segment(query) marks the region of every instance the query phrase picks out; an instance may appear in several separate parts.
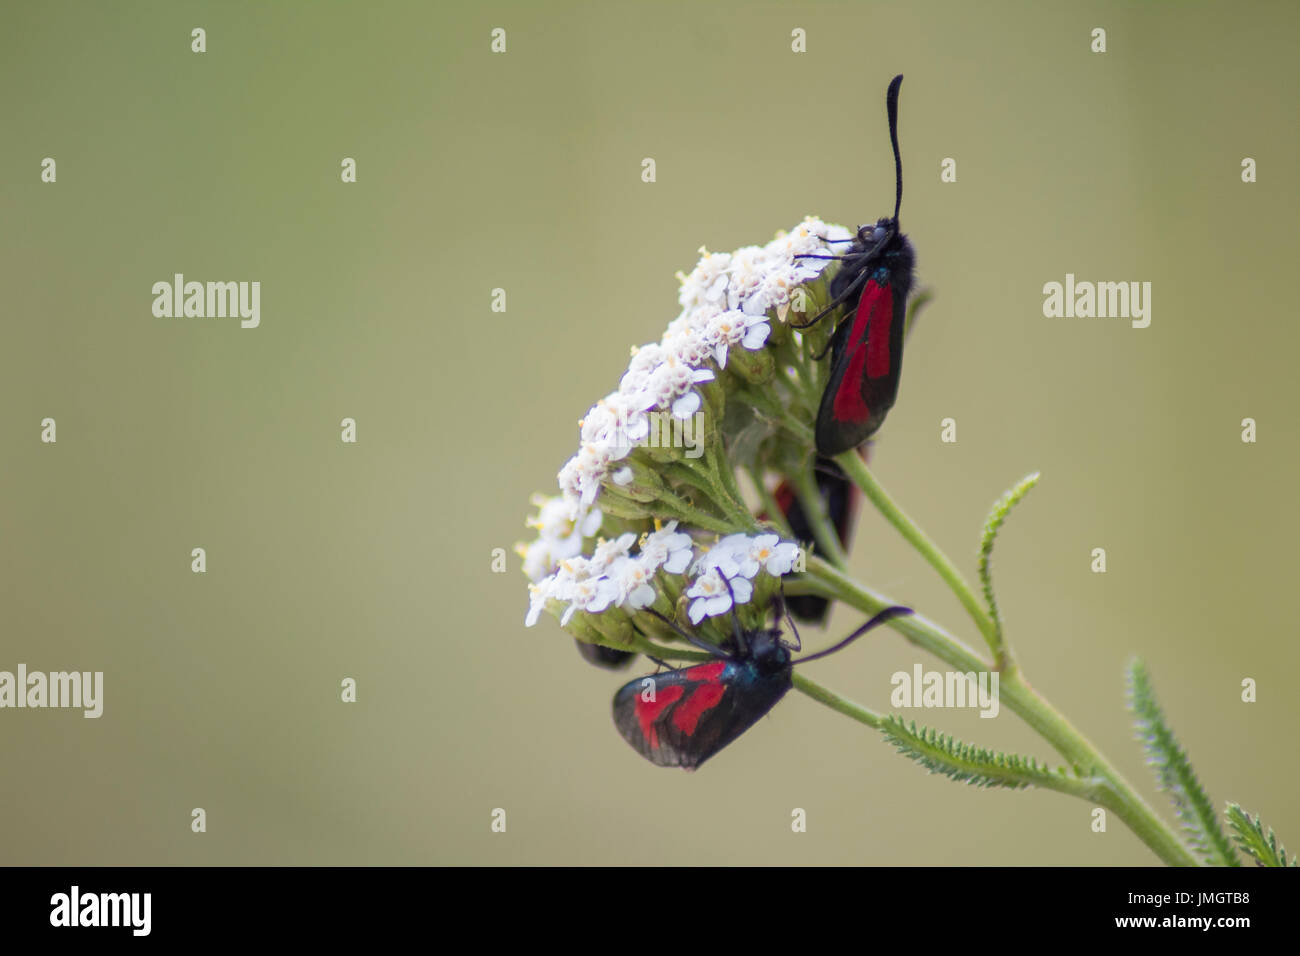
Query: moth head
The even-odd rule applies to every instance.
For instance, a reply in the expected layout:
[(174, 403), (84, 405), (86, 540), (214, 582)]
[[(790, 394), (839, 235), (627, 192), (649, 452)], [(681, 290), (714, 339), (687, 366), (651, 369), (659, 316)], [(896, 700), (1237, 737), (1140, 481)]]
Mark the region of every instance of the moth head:
[(760, 672), (766, 674), (778, 672), (789, 664), (790, 656), (788, 647), (781, 639), (781, 631), (777, 629), (763, 629), (749, 633), (750, 655), (757, 665)]
[(869, 248), (877, 245), (897, 231), (897, 222), (890, 218), (881, 218), (874, 224), (863, 224), (858, 231), (858, 239), (864, 247)]

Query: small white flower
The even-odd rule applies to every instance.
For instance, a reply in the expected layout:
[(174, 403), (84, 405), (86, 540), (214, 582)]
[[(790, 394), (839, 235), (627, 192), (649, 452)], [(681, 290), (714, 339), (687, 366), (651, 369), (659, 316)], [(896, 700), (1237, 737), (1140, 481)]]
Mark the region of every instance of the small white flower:
[(746, 303), (746, 311), (755, 314), (765, 313), (767, 309), (774, 307), (780, 308), (789, 304), (793, 290), (817, 275), (817, 271), (797, 265), (793, 265), (772, 271), (766, 275), (756, 294)]
[(581, 520), (577, 522), (577, 526), (580, 531), (582, 538), (588, 538), (594, 536), (601, 526), (603, 519), (603, 514), (599, 508), (592, 508)]
[(584, 508), (593, 504), (599, 492), (601, 484), (608, 473), (613, 456), (612, 450), (593, 443), (585, 443), (580, 448), (576, 460), (576, 479), (579, 501)]
[(790, 573), (803, 554), (802, 548), (794, 542), (781, 542), (773, 551), (772, 557), (765, 563), (765, 567), (769, 574), (778, 577)]
[(572, 595), (577, 582), (589, 576), (589, 560), (584, 556), (580, 555), (563, 561), (555, 573), (551, 588), (552, 596), (562, 600), (568, 600)]
[(725, 368), (727, 359), (728, 347), (742, 345), (751, 351), (761, 348), (770, 334), (770, 328), (764, 315), (748, 315), (741, 311), (729, 310), (710, 317), (707, 329), (706, 336), (716, 343), (714, 347), (714, 357), (720, 367)]
[(707, 321), (706, 316), (714, 312), (694, 312), (689, 323), (683, 323), (672, 326), (665, 332), (662, 343), (665, 351), (682, 364), (690, 368), (697, 369), (706, 365), (712, 354), (712, 347), (707, 335)]
[(580, 445), (592, 445), (609, 446), (617, 441), (619, 421), (611, 412), (607, 404), (603, 400), (590, 409), (579, 422), (580, 428)]
[(750, 582), (740, 577), (729, 581), (724, 579), (718, 568), (711, 568), (703, 575), (685, 592), (686, 596), (693, 599), (688, 607), (688, 615), (693, 624), (698, 624), (706, 617), (712, 617), (727, 613), (734, 604), (747, 604), (752, 596), (753, 588)]
[(837, 224), (828, 224), (808, 217), (816, 225), (812, 231), (832, 248), (842, 250), (855, 235), (855, 231)]
[(552, 572), (561, 561), (576, 556), (581, 552), (583, 539), (592, 536), (599, 530), (603, 517), (599, 508), (593, 508), (576, 521), (572, 519), (568, 503), (563, 497), (534, 496), (533, 503), (539, 507), (538, 515), (526, 520), (526, 525), (538, 531), (538, 538), (526, 545), (523, 554), (523, 570), (532, 582), (537, 582)]
[(629, 362), (628, 371), (631, 373), (652, 371), (666, 359), (666, 354), (663, 348), (658, 344), (653, 343), (632, 349), (632, 357)]
[(610, 414), (604, 400), (591, 407), (579, 422), (579, 429), (580, 443), (594, 443), (604, 438), (611, 429), (615, 427), (617, 423)]
[(759, 535), (752, 540), (748, 555), (751, 560), (760, 565), (770, 574), (778, 577), (790, 572), (800, 551), (799, 546), (792, 542), (781, 542), (776, 534)]
[(582, 443), (596, 444), (608, 448), (614, 461), (623, 458), (636, 445), (645, 439), (649, 431), (649, 422), (643, 410), (637, 407), (633, 395), (616, 392), (603, 399), (582, 419), (580, 439)]
[(624, 557), (616, 561), (610, 568), (607, 576), (615, 584), (617, 591), (616, 603), (620, 606), (626, 604), (635, 611), (653, 605), (657, 594), (650, 582), (653, 580), (654, 571), (643, 555), (637, 558)]
[(700, 574), (716, 569), (726, 578), (743, 577), (752, 577), (757, 570), (756, 566), (746, 572), (742, 562), (747, 561), (750, 539), (745, 534), (732, 534), (722, 538), (705, 553), (696, 564), (693, 573)]
[(525, 620), (526, 626), (533, 626), (549, 600), (571, 601), (561, 620), (561, 626), (566, 625), (577, 610), (604, 609), (613, 593), (612, 585), (602, 588), (601, 583), (605, 578), (589, 576), (590, 562), (585, 557), (579, 556), (561, 561), (556, 572), (536, 584), (530, 585), (530, 607)]
[(648, 386), (652, 376), (671, 353), (660, 344), (652, 343), (633, 349), (627, 370), (620, 381), (618, 392), (630, 401), (630, 407), (639, 411), (649, 407), (639, 404), (638, 399)]
[(688, 419), (699, 410), (702, 400), (698, 393), (692, 391), (673, 401), (671, 408), (673, 416), (682, 420)]
[(689, 565), (693, 554), (693, 542), (689, 534), (676, 531), (677, 521), (669, 521), (662, 529), (644, 536), (641, 542), (641, 557), (651, 572), (662, 567), (667, 573), (678, 574), (683, 573)]
[(729, 271), (729, 281), (727, 289), (727, 308), (734, 310), (740, 309), (744, 301), (757, 290), (768, 267), (768, 256), (763, 248), (756, 246), (748, 246), (737, 250), (732, 255)]
[(745, 333), (741, 340), (741, 344), (746, 350), (753, 351), (761, 349), (767, 341), (771, 331), (770, 325), (764, 320), (750, 319), (745, 329)]
[(582, 538), (592, 536), (600, 527), (602, 520), (602, 514), (599, 508), (592, 509), (584, 515), (580, 523), (574, 520), (563, 498), (555, 497), (534, 496), (533, 502), (539, 509), (538, 517), (527, 519), (526, 525), (537, 530), (541, 538), (553, 540), (568, 540), (576, 534), (579, 547)]
[[(844, 243), (828, 243), (827, 240), (843, 240), (852, 238), (853, 233), (841, 226), (827, 224), (814, 217), (809, 217), (788, 233), (781, 233), (765, 247), (769, 257), (779, 262), (795, 262), (795, 256), (813, 254), (817, 255), (836, 254), (843, 249)], [(824, 260), (812, 260), (808, 263), (813, 266), (815, 272), (820, 272), (828, 263)]]
[(637, 537), (635, 533), (628, 532), (612, 540), (603, 540), (599, 542), (593, 552), (588, 569), (588, 573), (593, 575), (602, 574), (619, 559), (627, 557)]
[(531, 582), (538, 582), (551, 573), (562, 558), (572, 555), (557, 556), (553, 549), (555, 541), (539, 537), (526, 546), (522, 556), (524, 572)]
[(605, 577), (601, 576), (575, 581), (567, 596), (571, 602), (561, 618), (561, 626), (566, 626), (574, 614), (580, 610), (590, 613), (601, 613), (618, 597), (618, 589), (614, 582)]
[(713, 305), (717, 305), (724, 301), (728, 282), (728, 269), (732, 258), (730, 253), (708, 253), (705, 249), (700, 248), (701, 257), (695, 268), (688, 277), (678, 273), (678, 277), (682, 284), (679, 294), (679, 301), (683, 308), (688, 310)]
[(581, 492), (579, 469), (577, 456), (573, 456), (557, 473), (557, 481), (561, 491), (563, 499), (571, 517), (575, 519), (581, 513), (586, 510), (581, 508), (579, 501)]
[(642, 408), (647, 409), (653, 408), (670, 409), (675, 416), (682, 419), (688, 418), (700, 408), (701, 398), (694, 389), (695, 385), (714, 380), (713, 370), (693, 368), (671, 356), (653, 372), (639, 400)]
[(529, 585), (530, 595), (530, 605), (525, 620), (525, 626), (530, 627), (535, 625), (551, 594), (549, 585), (553, 582), (553, 578), (548, 578), (540, 582)]

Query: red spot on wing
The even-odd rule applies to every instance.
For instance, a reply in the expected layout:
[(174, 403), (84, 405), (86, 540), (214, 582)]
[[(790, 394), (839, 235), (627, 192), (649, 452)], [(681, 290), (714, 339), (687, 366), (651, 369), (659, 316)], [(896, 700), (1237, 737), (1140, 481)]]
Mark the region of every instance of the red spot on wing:
[(659, 745), (657, 729), (654, 725), (656, 721), (663, 712), (682, 697), (686, 688), (681, 685), (671, 685), (660, 689), (656, 689), (654, 700), (647, 701), (639, 692), (635, 704), (635, 710), (642, 732), (652, 749), (657, 749)]
[(893, 316), (891, 287), (869, 280), (864, 287), (846, 343), (848, 352), (846, 365), (834, 398), (832, 411), (836, 420), (852, 422), (865, 421), (870, 417), (870, 409), (863, 395), (863, 379), (888, 376), (891, 366), (891, 357), (889, 348), (890, 332)]
[(868, 292), (876, 291), (870, 306), (871, 310), (870, 325), (866, 347), (867, 355), (866, 370), (868, 378), (877, 378), (889, 376), (891, 367), (890, 339), (893, 316), (892, 291), (890, 286), (877, 286), (873, 283), (868, 283), (868, 288), (864, 292), (863, 300), (859, 303), (859, 312), (863, 309)]
[(836, 420), (854, 422), (869, 419), (870, 411), (862, 395), (861, 382), (866, 361), (866, 349), (855, 345), (849, 358), (849, 362), (835, 395), (833, 406), (833, 413)]
[(697, 687), (693, 694), (675, 710), (671, 718), (676, 727), (689, 736), (695, 733), (700, 718), (722, 700), (728, 690), (722, 683), (704, 683)]
[(727, 661), (722, 659), (695, 666), (684, 671), (683, 676), (689, 680), (703, 682), (717, 682), (727, 666)]

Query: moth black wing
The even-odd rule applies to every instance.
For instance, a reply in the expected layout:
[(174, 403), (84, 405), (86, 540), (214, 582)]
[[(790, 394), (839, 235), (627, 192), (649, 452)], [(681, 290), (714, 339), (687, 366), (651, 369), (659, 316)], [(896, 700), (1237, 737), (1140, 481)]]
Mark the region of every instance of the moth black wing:
[(719, 660), (629, 681), (616, 693), (613, 703), (613, 719), (620, 733), (639, 754), (658, 766), (695, 769), (750, 728), (782, 698), (791, 687), (791, 672), (788, 667), (774, 674), (761, 676), (751, 661)]
[(896, 399), (901, 373), (907, 298), (911, 290), (914, 255), (906, 237), (899, 234), (892, 237), (868, 267), (872, 272), (864, 283), (852, 314), (841, 319), (832, 339), (831, 373), (823, 393), (815, 428), (816, 447), (820, 455), (832, 456), (857, 447), (879, 429)]
[[(835, 529), (840, 545), (845, 551), (849, 549), (858, 491), (840, 466), (832, 459), (818, 456), (814, 465), (814, 474), (819, 496), (828, 517)], [(815, 535), (805, 510), (789, 484), (784, 482), (777, 489), (774, 496), (796, 540), (803, 542), (815, 541)], [(804, 623), (822, 624), (828, 616), (830, 605), (828, 599), (812, 595), (796, 595), (786, 597), (786, 606), (794, 617)]]

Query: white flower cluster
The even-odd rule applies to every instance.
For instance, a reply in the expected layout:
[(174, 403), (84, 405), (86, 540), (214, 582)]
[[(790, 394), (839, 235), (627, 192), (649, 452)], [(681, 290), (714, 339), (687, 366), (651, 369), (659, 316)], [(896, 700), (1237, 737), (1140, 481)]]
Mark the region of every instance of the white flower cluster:
[(569, 603), (561, 619), (561, 626), (567, 625), (575, 612), (599, 613), (611, 606), (626, 606), (633, 611), (647, 607), (656, 599), (656, 592), (650, 583), (658, 570), (679, 574), (687, 569), (694, 555), (694, 545), (690, 535), (676, 531), (677, 523), (673, 520), (661, 529), (642, 537), (638, 554), (634, 557), (630, 552), (638, 537), (630, 531), (613, 540), (601, 540), (589, 558), (579, 555), (559, 561), (557, 571), (530, 585), (530, 606), (525, 622), (528, 627), (534, 625), (549, 600)]
[(694, 625), (705, 618), (727, 613), (734, 604), (748, 604), (753, 592), (752, 580), (761, 569), (777, 578), (791, 571), (800, 553), (800, 547), (794, 542), (781, 542), (776, 534), (766, 534), (750, 537), (743, 534), (733, 534), (720, 539), (695, 565), (691, 572), (697, 576), (694, 583), (684, 594), (692, 599), (687, 613)]
[(676, 521), (640, 538), (638, 554), (631, 554), (638, 537), (630, 531), (613, 540), (601, 540), (590, 557), (579, 555), (560, 560), (556, 571), (530, 585), (530, 606), (524, 623), (532, 627), (550, 600), (569, 604), (561, 616), (561, 626), (567, 625), (576, 612), (600, 613), (611, 607), (623, 607), (632, 612), (651, 606), (658, 596), (653, 584), (657, 573), (682, 574), (688, 571), (695, 579), (685, 594), (690, 599), (689, 617), (696, 625), (705, 617), (726, 614), (734, 604), (748, 604), (753, 594), (752, 580), (762, 569), (776, 578), (791, 571), (800, 553), (799, 546), (770, 534), (751, 537), (739, 533), (722, 538), (697, 559), (692, 536), (676, 530)]
[(581, 522), (572, 521), (569, 507), (562, 498), (534, 495), (531, 500), (539, 510), (537, 517), (528, 519), (526, 525), (538, 531), (538, 537), (532, 542), (518, 549), (523, 561), (523, 571), (535, 583), (553, 572), (561, 561), (578, 556), (581, 552), (583, 539), (594, 536), (601, 526), (603, 515), (599, 508), (593, 508), (584, 515)]
[(635, 349), (617, 390), (595, 404), (582, 419), (580, 449), (557, 474), (570, 519), (578, 522), (596, 500), (602, 483), (612, 473), (625, 484), (631, 470), (617, 466), (649, 432), (649, 412), (668, 412), (683, 420), (698, 412), (702, 399), (695, 386), (714, 380), (714, 367), (725, 369), (730, 349), (762, 350), (770, 334), (769, 311), (783, 314), (794, 288), (817, 277), (828, 263), (824, 260), (794, 258), (802, 254), (833, 254), (837, 251), (826, 240), (850, 240), (852, 232), (811, 217), (764, 246), (747, 246), (730, 253), (709, 253), (702, 249), (702, 258), (689, 276), (679, 274), (681, 314), (670, 323), (660, 342)]

